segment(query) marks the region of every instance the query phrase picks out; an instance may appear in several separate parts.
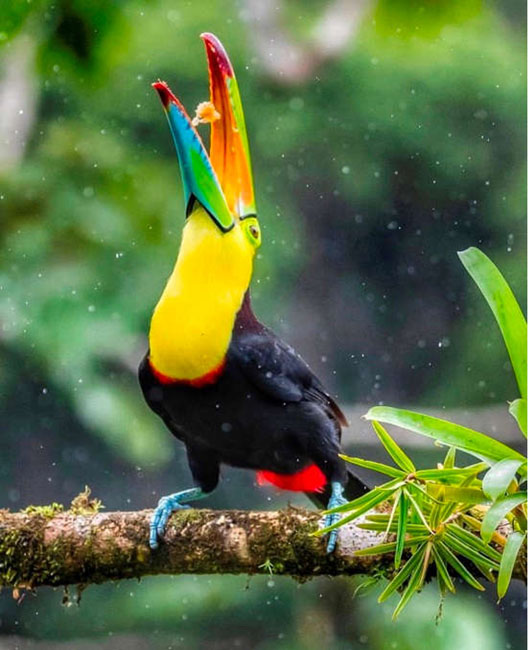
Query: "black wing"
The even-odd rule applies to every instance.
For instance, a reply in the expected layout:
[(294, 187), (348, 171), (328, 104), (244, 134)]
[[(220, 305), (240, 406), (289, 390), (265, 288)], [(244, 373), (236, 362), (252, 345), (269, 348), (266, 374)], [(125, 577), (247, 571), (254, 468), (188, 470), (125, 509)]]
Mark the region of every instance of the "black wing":
[(280, 339), (270, 330), (264, 327), (257, 333), (246, 333), (238, 337), (233, 343), (230, 352), (236, 362), (249, 380), (259, 389), (273, 399), (284, 403), (292, 402), (309, 401), (319, 403), (328, 414), (344, 426), (349, 426), (345, 416), (335, 401), (325, 390), (322, 384), (302, 358), (297, 354), (293, 348)]

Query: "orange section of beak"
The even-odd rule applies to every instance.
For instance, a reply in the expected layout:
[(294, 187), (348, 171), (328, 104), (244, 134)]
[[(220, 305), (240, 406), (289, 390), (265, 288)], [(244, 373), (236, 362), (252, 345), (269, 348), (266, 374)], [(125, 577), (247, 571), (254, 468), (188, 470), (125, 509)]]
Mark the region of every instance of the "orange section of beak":
[(211, 126), (210, 161), (214, 169), (231, 212), (240, 218), (256, 213), (250, 160), (245, 123), (237, 84), (233, 69), (226, 52), (219, 40), (213, 34), (205, 33), (200, 36), (205, 44), (208, 62), (210, 86), (210, 99), (220, 116)]

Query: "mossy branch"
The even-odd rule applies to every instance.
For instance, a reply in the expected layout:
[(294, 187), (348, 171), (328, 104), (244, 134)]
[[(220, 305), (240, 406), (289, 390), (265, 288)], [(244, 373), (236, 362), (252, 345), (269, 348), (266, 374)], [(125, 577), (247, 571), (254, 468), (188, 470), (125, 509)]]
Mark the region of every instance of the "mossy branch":
[[(158, 574), (252, 574), (269, 572), (306, 578), (321, 575), (344, 575), (372, 573), (381, 569), (381, 557), (354, 557), (354, 551), (371, 545), (379, 541), (378, 535), (353, 526), (340, 531), (340, 547), (333, 555), (327, 555), (324, 539), (310, 535), (320, 526), (320, 513), (291, 507), (280, 512), (262, 512), (231, 510), (217, 511), (198, 509), (184, 510), (173, 514), (168, 525), (164, 542), (157, 551), (151, 551), (148, 545), (150, 510), (135, 512), (102, 512), (64, 511), (55, 505), (41, 508), (31, 508), (18, 514), (0, 510), (0, 585), (17, 588), (87, 584)], [(388, 566), (389, 559), (383, 559), (384, 566)]]
[[(159, 574), (253, 574), (270, 572), (304, 578), (325, 575), (377, 574), (390, 571), (391, 557), (356, 557), (354, 552), (380, 542), (378, 534), (351, 525), (341, 529), (338, 549), (330, 556), (326, 552), (324, 539), (310, 535), (320, 526), (320, 513), (294, 508), (277, 512), (186, 510), (173, 514), (168, 526), (164, 542), (156, 552), (148, 548), (148, 527), (151, 511), (101, 513), (80, 506), (63, 513), (61, 506), (54, 505), (40, 508), (30, 508), (20, 514), (0, 510), (0, 586), (31, 589), (40, 586), (82, 585)], [(514, 572), (517, 577), (526, 579), (526, 565), (519, 564)]]

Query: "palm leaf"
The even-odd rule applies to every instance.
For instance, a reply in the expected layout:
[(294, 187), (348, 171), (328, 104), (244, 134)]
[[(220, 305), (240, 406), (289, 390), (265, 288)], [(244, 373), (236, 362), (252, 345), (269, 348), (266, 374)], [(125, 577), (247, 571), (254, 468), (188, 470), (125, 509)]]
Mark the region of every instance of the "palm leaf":
[(456, 553), (466, 558), (472, 562), (477, 566), (485, 567), (486, 576), (490, 570), (498, 570), (499, 566), (498, 562), (481, 553), (476, 547), (466, 542), (461, 540), (448, 531), (446, 531), (443, 539), (446, 546)]
[(447, 568), (445, 563), (441, 556), (433, 544), (432, 550), (433, 558), (435, 562), (437, 570), (437, 575), (440, 582), (440, 579), (450, 592), (455, 593), (455, 587)]
[(518, 506), (526, 502), (527, 492), (518, 492), (501, 497), (494, 502), (487, 512), (482, 521), (481, 530), (481, 537), (485, 542), (489, 542), (496, 528), (508, 513)]
[(445, 500), (456, 503), (463, 503), (473, 505), (485, 503), (489, 501), (483, 491), (477, 488), (474, 488), (461, 486), (441, 485), (441, 486), (430, 483), (428, 486), (428, 490), (432, 497), (436, 497), (440, 490)]
[(488, 468), (488, 464), (483, 462), (467, 466), (463, 468), (451, 468), (433, 469), (418, 470), (415, 477), (426, 480), (436, 480), (440, 481), (445, 480), (449, 482), (458, 479), (464, 479), (469, 475), (476, 475)]
[(483, 491), (490, 499), (495, 500), (504, 494), (507, 490), (509, 486), (523, 462), (518, 459), (506, 459), (497, 463), (490, 468), (482, 480), (482, 487)]
[(392, 438), (379, 422), (374, 420), (372, 423), (375, 431), (386, 450), (391, 457), (398, 466), (407, 473), (413, 473), (416, 469), (412, 461)]
[(370, 409), (364, 417), (369, 420), (379, 421), (401, 427), (434, 439), (446, 445), (454, 446), (471, 454), (490, 464), (506, 458), (524, 459), (521, 454), (502, 443), (484, 434), (439, 418), (407, 410), (384, 406), (377, 406)]
[(416, 551), (397, 574), (390, 582), (378, 598), (378, 602), (383, 602), (389, 598), (405, 581), (411, 573), (419, 564), (425, 552), (426, 543), (424, 542)]
[(455, 523), (451, 523), (446, 525), (446, 530), (451, 534), (459, 538), (461, 541), (473, 546), (478, 551), (486, 555), (496, 562), (500, 562), (501, 555), (498, 551), (488, 544), (485, 543), (481, 538), (465, 529)]
[[(408, 603), (413, 595), (419, 590), (422, 576), (422, 568), (418, 565), (412, 572), (407, 585), (398, 604), (393, 613), (392, 618), (395, 621), (401, 612)], [(424, 555), (425, 553), (425, 547), (424, 549)]]
[(402, 485), (402, 481), (398, 479), (393, 479), (393, 480), (383, 484), (347, 503), (336, 507), (330, 510), (324, 511), (324, 514), (332, 513), (333, 514), (355, 510), (361, 507), (366, 503), (370, 502), (375, 494), (384, 494), (386, 499), (390, 498), (391, 494)]
[(347, 462), (363, 467), (367, 469), (391, 476), (395, 478), (404, 478), (406, 474), (401, 470), (382, 463), (367, 460), (355, 457), (350, 457), (340, 453), (340, 457)]
[[(364, 503), (360, 507), (356, 509), (349, 515), (342, 518), (333, 524), (317, 531), (311, 534), (317, 536), (321, 536), (354, 520), (377, 505), (391, 497), (386, 491), (379, 491), (375, 490), (370, 493), (372, 496), (371, 500)], [(326, 513), (333, 513), (337, 510), (333, 509)]]
[(519, 389), (522, 398), (527, 399), (527, 324), (519, 305), (510, 287), (494, 263), (479, 249), (472, 247), (458, 253), (463, 264), (479, 288), (491, 308), (500, 329), (512, 363)]
[[(354, 552), (354, 555), (359, 557), (377, 555), (393, 552), (396, 550), (396, 542), (389, 542), (358, 550)], [(408, 537), (404, 542), (404, 547), (406, 548), (420, 543), (430, 539), (430, 534), (424, 534)]]
[(510, 583), (515, 563), (519, 552), (526, 537), (526, 533), (515, 531), (509, 535), (503, 551), (499, 572), (497, 584), (497, 591), (499, 600), (503, 598), (506, 593)]
[(400, 493), (399, 504), (399, 515), (397, 528), (396, 547), (394, 561), (395, 568), (398, 569), (400, 565), (404, 546), (408, 514), (409, 503), (406, 494), (406, 492), (403, 488)]
[(526, 438), (527, 434), (527, 400), (525, 399), (519, 398), (510, 403), (509, 408), (509, 412), (516, 420), (521, 431)]
[(469, 571), (449, 548), (441, 542), (437, 542), (437, 548), (443, 559), (471, 586), (480, 591), (484, 591), (485, 589)]

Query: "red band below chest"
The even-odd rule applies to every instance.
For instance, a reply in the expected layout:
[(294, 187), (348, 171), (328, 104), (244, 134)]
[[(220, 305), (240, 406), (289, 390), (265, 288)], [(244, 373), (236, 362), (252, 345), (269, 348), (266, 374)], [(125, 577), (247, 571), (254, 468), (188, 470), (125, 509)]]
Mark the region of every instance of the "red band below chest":
[(226, 362), (225, 358), (219, 365), (200, 377), (192, 379), (179, 379), (170, 377), (162, 373), (155, 368), (150, 360), (149, 361), (150, 368), (153, 374), (160, 383), (168, 385), (173, 384), (178, 384), (191, 386), (197, 388), (199, 388), (216, 383), (225, 369)]

